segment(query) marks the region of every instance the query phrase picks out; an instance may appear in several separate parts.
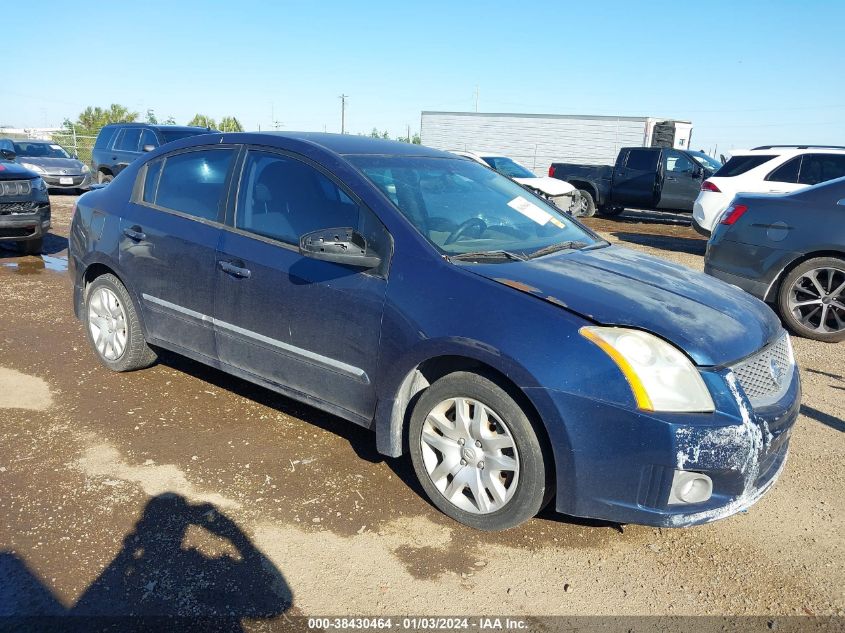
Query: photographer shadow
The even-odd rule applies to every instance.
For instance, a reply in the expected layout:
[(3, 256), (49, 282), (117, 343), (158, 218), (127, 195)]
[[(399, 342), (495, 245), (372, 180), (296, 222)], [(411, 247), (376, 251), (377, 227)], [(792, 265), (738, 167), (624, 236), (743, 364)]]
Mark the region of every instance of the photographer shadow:
[(0, 585), (7, 584), (6, 591), (0, 590), (0, 615), (20, 619), (19, 625), (36, 626), (50, 622), (64, 630), (95, 630), (106, 624), (123, 628), (157, 630), (161, 628), (178, 629), (183, 625), (217, 631), (242, 631), (242, 620), (264, 620), (280, 616), (292, 605), (292, 594), (280, 571), (252, 543), (235, 522), (210, 504), (193, 505), (180, 495), (165, 493), (150, 500), (133, 531), (125, 537), (121, 551), (71, 608), (66, 609), (22, 562), (11, 554), (0, 554)]

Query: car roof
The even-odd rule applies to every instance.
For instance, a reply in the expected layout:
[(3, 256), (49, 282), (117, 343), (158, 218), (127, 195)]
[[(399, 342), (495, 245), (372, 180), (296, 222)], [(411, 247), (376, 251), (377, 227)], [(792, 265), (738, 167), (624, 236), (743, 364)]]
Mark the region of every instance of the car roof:
[(16, 143), (21, 143), (44, 144), (49, 144), (53, 145), (58, 143), (50, 140), (40, 139), (9, 139)]
[(223, 142), (242, 143), (259, 143), (274, 138), (282, 138), (303, 141), (341, 155), (392, 155), (450, 158), (455, 158), (451, 154), (424, 146), (405, 142), (347, 134), (339, 134), (312, 132), (281, 132), (262, 132), (228, 133), (222, 134)]
[(113, 123), (103, 126), (103, 128), (118, 127), (139, 127), (160, 130), (187, 131), (202, 130), (208, 132), (209, 128), (196, 126), (182, 126), (158, 124), (151, 124), (140, 122), (126, 122), (122, 123)]
[(788, 146), (781, 146), (773, 145), (771, 146), (762, 146), (751, 149), (739, 149), (730, 151), (730, 156), (746, 156), (763, 155), (786, 156), (799, 155), (809, 153), (822, 153), (841, 154), (845, 153), (845, 147), (831, 146), (796, 145)]

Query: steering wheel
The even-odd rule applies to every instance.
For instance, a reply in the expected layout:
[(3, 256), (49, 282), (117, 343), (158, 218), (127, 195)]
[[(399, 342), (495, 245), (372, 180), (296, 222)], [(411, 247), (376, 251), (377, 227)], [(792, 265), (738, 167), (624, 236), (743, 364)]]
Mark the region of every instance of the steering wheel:
[(445, 240), (444, 245), (448, 245), (454, 243), (461, 237), (471, 228), (475, 227), (479, 229), (479, 237), (487, 228), (487, 224), (479, 218), (470, 218), (458, 226)]

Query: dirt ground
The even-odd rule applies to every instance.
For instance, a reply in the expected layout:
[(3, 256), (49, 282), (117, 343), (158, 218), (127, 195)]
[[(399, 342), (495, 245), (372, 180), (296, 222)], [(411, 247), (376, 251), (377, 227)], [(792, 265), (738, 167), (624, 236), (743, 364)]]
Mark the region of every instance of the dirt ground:
[[(97, 362), (71, 309), (71, 288), (66, 269), (68, 223), (74, 196), (53, 196), (54, 227), (41, 258), (0, 249), (0, 613), (107, 613), (118, 603), (125, 613), (224, 614), (257, 626), (282, 614), (327, 615), (465, 614), (764, 615), (845, 615), (845, 450), (845, 346), (794, 339), (804, 387), (802, 413), (793, 436), (790, 459), (777, 486), (749, 511), (713, 524), (680, 530), (608, 525), (548, 513), (506, 533), (486, 534), (462, 527), (440, 514), (423, 498), (407, 461), (381, 458), (368, 431), (196, 363), (168, 355), (148, 371), (112, 374)], [(586, 221), (607, 239), (701, 270), (705, 243), (689, 227), (688, 217), (629, 212), (619, 218)]]

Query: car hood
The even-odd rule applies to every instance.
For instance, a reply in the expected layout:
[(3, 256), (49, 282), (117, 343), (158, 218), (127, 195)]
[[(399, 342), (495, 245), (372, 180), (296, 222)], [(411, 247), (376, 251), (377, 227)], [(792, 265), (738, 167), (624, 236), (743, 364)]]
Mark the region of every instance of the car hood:
[(19, 163), (25, 163), (35, 165), (43, 169), (46, 173), (53, 174), (63, 174), (63, 172), (69, 175), (79, 175), (82, 170), (83, 163), (77, 159), (65, 158), (41, 157), (34, 157), (18, 156), (15, 160)]
[(465, 264), (468, 269), (487, 278), (543, 299), (603, 325), (629, 326), (649, 331), (671, 342), (684, 351), (700, 366), (726, 365), (756, 352), (781, 333), (780, 323), (772, 311), (762, 302), (735, 287), (693, 270), (618, 246), (609, 246), (592, 250), (564, 251), (532, 260), (494, 264)]
[(11, 180), (32, 179), (38, 176), (36, 173), (13, 162), (5, 161), (0, 161), (0, 180)]
[(539, 190), (543, 193), (550, 196), (559, 196), (568, 194), (575, 190), (575, 187), (564, 181), (546, 176), (541, 177), (527, 178), (514, 178), (515, 181), (526, 186)]

